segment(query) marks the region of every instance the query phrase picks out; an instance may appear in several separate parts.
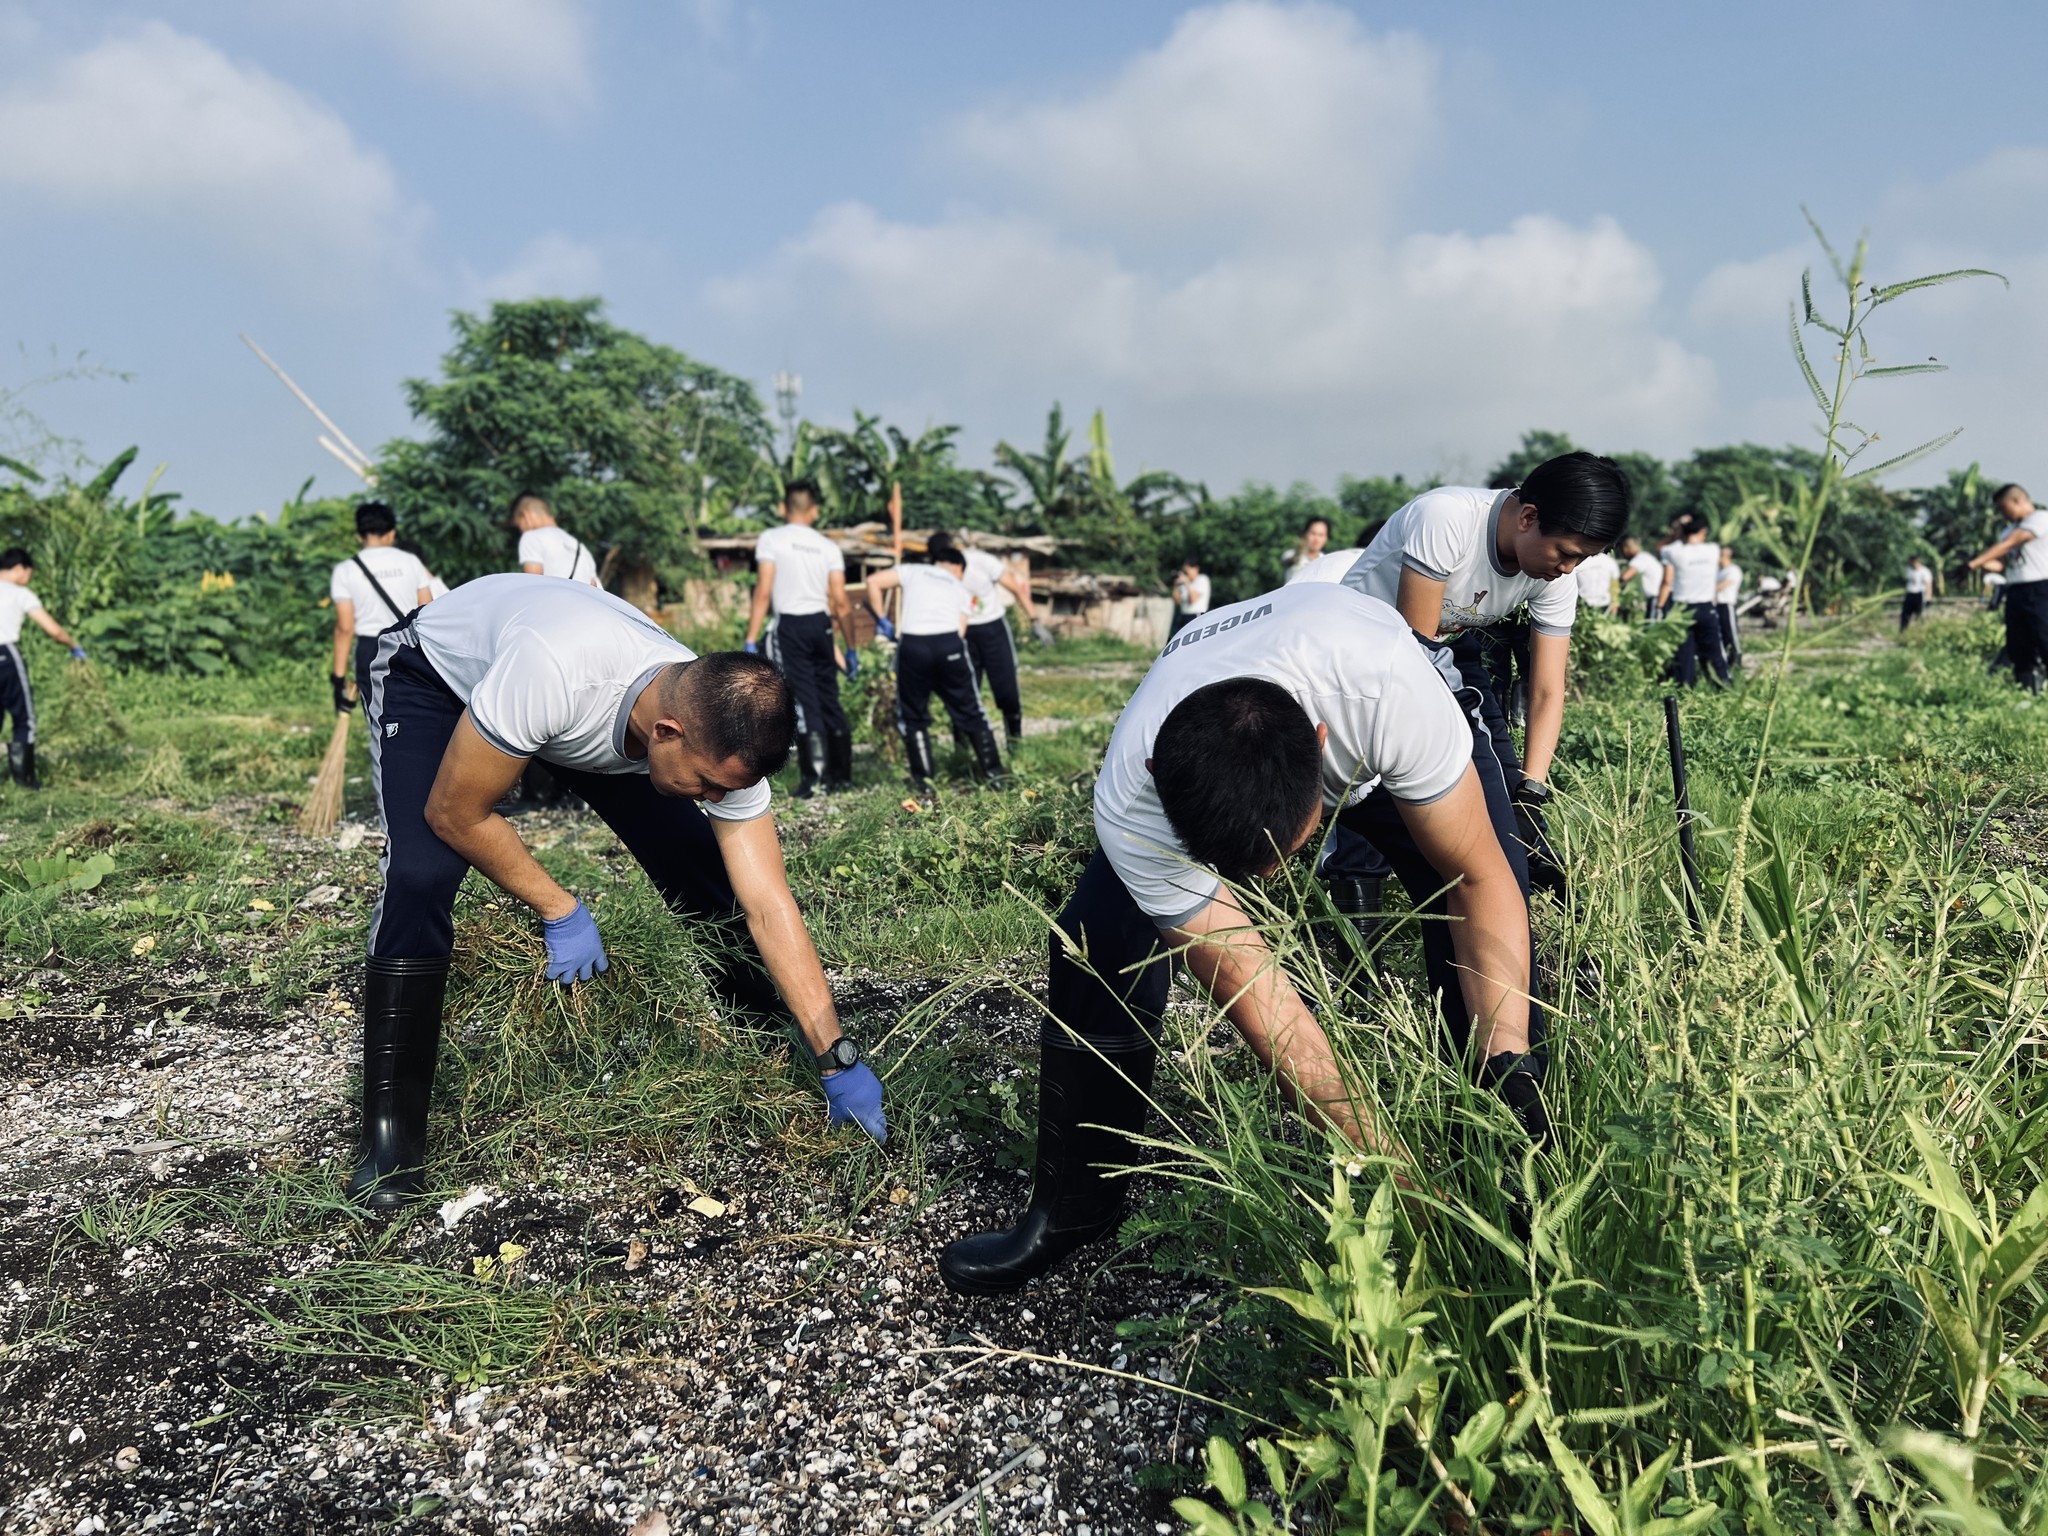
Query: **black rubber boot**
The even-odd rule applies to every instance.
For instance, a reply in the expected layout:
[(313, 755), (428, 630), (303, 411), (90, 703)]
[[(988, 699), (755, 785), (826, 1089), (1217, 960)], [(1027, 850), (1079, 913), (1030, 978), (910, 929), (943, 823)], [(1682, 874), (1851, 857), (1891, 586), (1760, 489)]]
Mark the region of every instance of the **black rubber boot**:
[(37, 772), (35, 742), (11, 741), (8, 747), (8, 757), (10, 774), (14, 783), (29, 790), (38, 790), (42, 788)]
[(1006, 783), (1008, 778), (1001, 752), (992, 730), (984, 725), (970, 738), (978, 770), (991, 787), (999, 787)]
[(1025, 734), (1022, 711), (1005, 712), (1004, 717), (1005, 737), (1009, 754), (1014, 755)]
[[(1378, 876), (1350, 877), (1332, 879), (1328, 885), (1329, 897), (1341, 920), (1348, 922), (1356, 934), (1359, 945), (1369, 952), (1378, 940), (1384, 923), (1380, 915), (1383, 907), (1384, 879)], [(1332, 958), (1340, 964), (1347, 964), (1351, 954), (1340, 935), (1332, 934), (1330, 948)]]
[(799, 781), (793, 793), (796, 798), (807, 799), (817, 792), (827, 778), (827, 745), (824, 733), (817, 731), (803, 733), (798, 742)]
[(993, 1295), (1014, 1291), (1050, 1270), (1076, 1249), (1114, 1233), (1121, 1221), (1129, 1179), (1108, 1172), (1138, 1162), (1141, 1150), (1128, 1138), (1143, 1132), (1157, 1051), (1147, 1040), (1081, 1043), (1053, 1026), (1042, 1041), (1036, 1177), (1029, 1203), (1013, 1227), (956, 1240), (940, 1252), (939, 1267), (944, 1285), (960, 1295)]
[(853, 787), (853, 737), (849, 729), (826, 733), (826, 772), (823, 786), (828, 793), (848, 790)]
[(366, 966), (361, 1161), (348, 1186), (349, 1197), (374, 1212), (392, 1213), (424, 1189), (428, 1109), (435, 1068), (449, 958), (397, 959), (370, 957)]
[(932, 744), (928, 730), (915, 730), (905, 733), (906, 753), (909, 772), (914, 785), (921, 790), (929, 790), (936, 770)]

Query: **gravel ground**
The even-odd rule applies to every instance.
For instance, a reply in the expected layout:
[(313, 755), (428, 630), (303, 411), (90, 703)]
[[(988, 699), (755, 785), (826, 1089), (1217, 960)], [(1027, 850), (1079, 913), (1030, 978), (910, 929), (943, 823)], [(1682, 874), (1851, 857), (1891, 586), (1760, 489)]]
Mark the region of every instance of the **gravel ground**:
[[(338, 1186), (354, 1129), (344, 1098), (357, 1043), (353, 978), (274, 1011), (258, 986), (148, 966), (68, 966), (55, 957), (9, 975), (0, 1065), (0, 1524), (8, 1532), (451, 1530), (517, 1532), (1161, 1532), (1178, 1529), (1158, 1488), (1194, 1457), (1206, 1429), (1185, 1398), (1146, 1383), (1174, 1379), (1179, 1362), (1119, 1344), (1119, 1320), (1197, 1315), (1205, 1299), (1142, 1267), (1096, 1272), (1083, 1263), (1016, 1299), (963, 1301), (937, 1283), (936, 1249), (1018, 1207), (1029, 1177), (958, 1137), (932, 1187), (878, 1189), (858, 1205), (749, 1146), (723, 1149), (686, 1179), (621, 1158), (567, 1163), (533, 1186), (491, 1190), (457, 1222), (414, 1221), (381, 1256), (529, 1296), (567, 1295), (566, 1282), (604, 1267), (603, 1283), (572, 1294), (610, 1302), (608, 1348), (552, 1361), (525, 1380), (478, 1386), (417, 1371), (409, 1398), (365, 1393), (365, 1361), (279, 1349), (286, 1337), (255, 1308), (290, 1315), (276, 1281), (322, 1276), (365, 1246), (257, 1245), (199, 1203), (281, 1170)], [(347, 905), (373, 894), (375, 837), (349, 851), (258, 830), (290, 877), (279, 886)], [(991, 994), (959, 1026), (1027, 1043), (1036, 1026), (1018, 1001)], [(191, 1190), (175, 1228), (150, 1221), (149, 1195)]]

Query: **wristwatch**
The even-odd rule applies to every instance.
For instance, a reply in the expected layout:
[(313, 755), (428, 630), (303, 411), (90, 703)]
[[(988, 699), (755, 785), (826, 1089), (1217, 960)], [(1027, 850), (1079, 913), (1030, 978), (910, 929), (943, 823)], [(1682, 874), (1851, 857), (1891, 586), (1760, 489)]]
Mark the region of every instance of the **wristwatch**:
[(1539, 807), (1547, 803), (1552, 796), (1552, 790), (1546, 782), (1525, 776), (1517, 789), (1515, 797), (1525, 803)]
[(837, 1071), (852, 1067), (861, 1061), (863, 1054), (860, 1044), (849, 1037), (842, 1035), (823, 1051), (816, 1053), (814, 1060), (816, 1067), (823, 1072)]

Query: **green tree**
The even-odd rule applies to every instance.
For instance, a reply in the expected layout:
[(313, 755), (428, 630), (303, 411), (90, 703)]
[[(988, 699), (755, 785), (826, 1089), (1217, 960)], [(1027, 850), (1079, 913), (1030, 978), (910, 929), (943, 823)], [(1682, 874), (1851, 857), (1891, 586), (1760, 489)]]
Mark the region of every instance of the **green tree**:
[(1284, 490), (1253, 482), (1221, 501), (1206, 498), (1159, 522), (1162, 553), (1170, 563), (1192, 555), (1211, 578), (1216, 602), (1238, 601), (1278, 587), (1283, 579), (1282, 557), (1293, 547), (1310, 516), (1323, 516), (1332, 520), (1332, 548), (1342, 547), (1340, 529), (1352, 523), (1340, 505), (1306, 482), (1297, 482)]
[(1992, 502), (1992, 493), (1999, 482), (1984, 476), (1975, 462), (1965, 470), (1951, 470), (1942, 484), (1911, 493), (1922, 536), (1932, 552), (1931, 563), (1951, 580), (1964, 581), (1966, 561), (1996, 541), (2003, 530), (2003, 521)]
[(1344, 475), (1338, 482), (1336, 494), (1338, 516), (1333, 519), (1330, 548), (1364, 546), (1399, 508), (1433, 486), (1436, 482), (1410, 482), (1402, 475), (1363, 477)]
[(948, 528), (1000, 528), (1007, 514), (1000, 481), (986, 473), (964, 469), (955, 460), (958, 425), (934, 426), (915, 436), (856, 409), (854, 429), (817, 429), (817, 445), (810, 462), (825, 491), (830, 522), (849, 525), (886, 519), (891, 484), (902, 484), (906, 519), (912, 526)]
[(1201, 499), (1206, 493), (1171, 473), (1149, 470), (1127, 483), (1119, 483), (1104, 416), (1098, 409), (1091, 420), (1087, 453), (1073, 452), (1073, 435), (1057, 402), (1050, 410), (1042, 447), (1034, 452), (1000, 441), (995, 450), (996, 465), (1015, 480), (1022, 499), (1016, 504), (1018, 530), (1050, 534), (1066, 543), (1065, 563), (1154, 577), (1161, 556), (1159, 544), (1161, 524)]
[(1486, 482), (1489, 487), (1504, 488), (1518, 485), (1528, 472), (1545, 461), (1578, 450), (1578, 445), (1565, 434), (1541, 429), (1533, 429), (1525, 432), (1519, 445), (1489, 472)]
[(632, 600), (651, 606), (660, 582), (673, 582), (700, 564), (696, 528), (732, 526), (736, 512), (773, 501), (772, 430), (758, 398), (748, 382), (607, 322), (599, 299), (499, 302), (485, 316), (457, 313), (440, 380), (407, 380), (407, 404), (428, 429), (425, 440), (387, 443), (379, 461), (380, 486), (440, 573), (453, 581), (509, 566), (513, 545), (505, 520), (510, 497), (528, 487), (548, 497), (563, 523), (596, 548), (613, 585)]

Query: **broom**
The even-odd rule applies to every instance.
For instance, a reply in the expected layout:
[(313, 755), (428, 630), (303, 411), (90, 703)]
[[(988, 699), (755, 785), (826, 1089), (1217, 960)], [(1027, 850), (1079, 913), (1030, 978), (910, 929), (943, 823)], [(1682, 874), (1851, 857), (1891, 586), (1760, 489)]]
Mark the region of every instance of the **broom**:
[(299, 815), (297, 824), (300, 831), (308, 836), (324, 836), (331, 832), (342, 810), (350, 718), (349, 712), (337, 712), (332, 735), (310, 794)]

